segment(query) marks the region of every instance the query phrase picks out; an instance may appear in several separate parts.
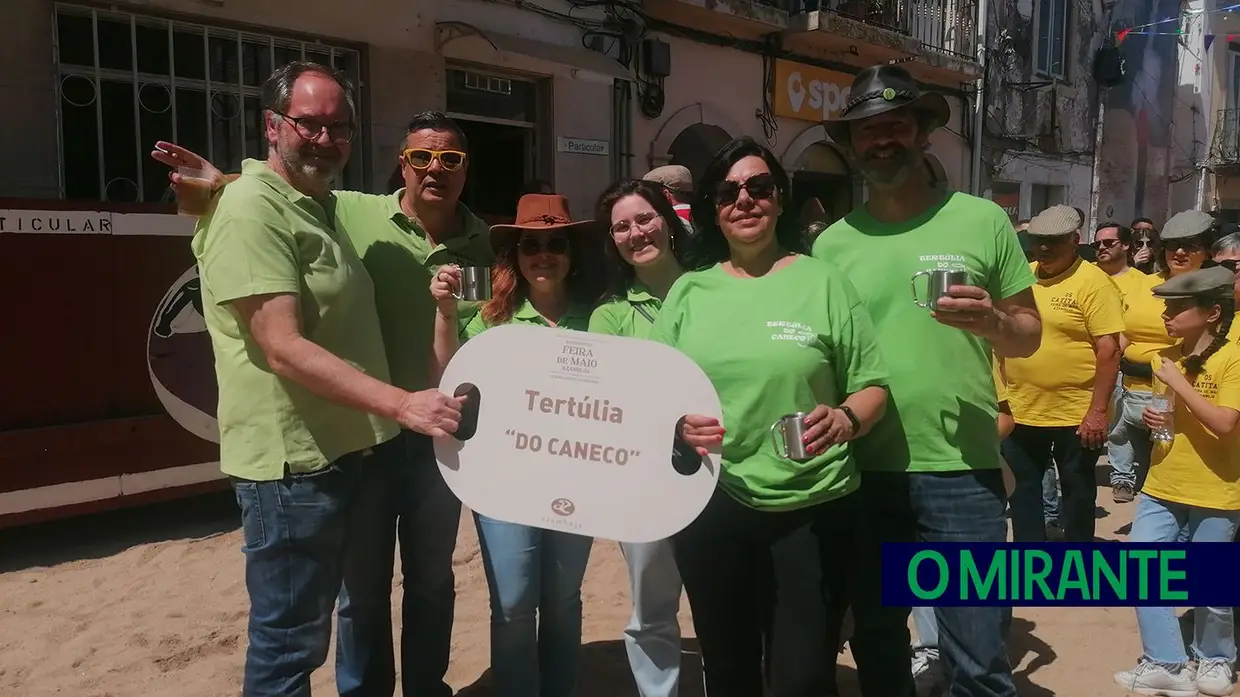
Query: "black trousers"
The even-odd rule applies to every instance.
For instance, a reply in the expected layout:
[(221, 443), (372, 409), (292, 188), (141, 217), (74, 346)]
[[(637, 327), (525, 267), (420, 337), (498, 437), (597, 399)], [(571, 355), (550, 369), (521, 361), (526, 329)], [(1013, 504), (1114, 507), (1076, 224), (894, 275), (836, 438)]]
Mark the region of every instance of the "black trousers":
[(1010, 499), (1013, 542), (1046, 542), (1045, 523), (1042, 501), (1042, 477), (1049, 466), (1057, 466), (1062, 495), (1060, 520), (1064, 531), (1064, 540), (1070, 542), (1090, 542), (1094, 541), (1096, 495), (1095, 468), (1102, 451), (1083, 447), (1075, 427), (1043, 427), (1018, 424), (1001, 448), (1015, 478), (1015, 488)]
[[(759, 697), (764, 694), (764, 662), (770, 668), (772, 693), (781, 697), (817, 697), (826, 694), (834, 671), (824, 670), (824, 662), (835, 662), (839, 623), (827, 621), (825, 608), (836, 607), (850, 594), (856, 571), (862, 519), (861, 496), (854, 494), (822, 504), (792, 511), (766, 512), (748, 508), (719, 487), (701, 515), (673, 539), (676, 559), (691, 607), (704, 665), (706, 690), (710, 697)], [(798, 555), (807, 545), (816, 555)]]

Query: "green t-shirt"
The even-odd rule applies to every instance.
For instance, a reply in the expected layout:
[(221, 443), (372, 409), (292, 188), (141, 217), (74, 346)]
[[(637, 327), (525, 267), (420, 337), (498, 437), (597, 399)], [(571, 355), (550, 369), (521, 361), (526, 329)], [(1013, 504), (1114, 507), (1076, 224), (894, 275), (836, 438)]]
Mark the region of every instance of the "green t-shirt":
[[(957, 192), (946, 192), (942, 201), (919, 217), (897, 225), (880, 224), (862, 206), (821, 233), (813, 247), (813, 255), (846, 270), (873, 319), (890, 374), (890, 400), (885, 417), (857, 446), (858, 464), (864, 469), (882, 471), (942, 472), (1000, 468), (996, 422), (997, 410), (988, 343), (972, 334), (940, 324), (932, 318), (929, 310), (914, 305), (910, 280), (916, 272), (938, 268), (967, 269), (973, 283), (985, 289), (995, 299), (1008, 298), (1036, 283), (1007, 215), (992, 201)], [(919, 294), (924, 296), (924, 278), (918, 282)]]
[[(429, 365), (433, 334), (435, 303), (429, 292), (431, 279), (441, 266), (449, 263), (464, 266), (490, 266), (494, 261), (487, 224), (460, 205), (463, 233), (438, 245), (433, 244), (422, 227), (401, 210), (402, 189), (391, 195), (377, 195), (345, 191), (337, 192), (336, 218), (339, 227), (352, 242), (375, 284), (375, 301), (382, 330), (393, 384), (410, 392), (430, 388)], [(468, 318), (476, 312), (477, 303), (458, 303), (460, 316)]]
[(697, 364), (710, 379), (721, 401), (725, 426), (720, 482), (727, 492), (743, 504), (765, 510), (795, 509), (832, 500), (856, 490), (859, 485), (850, 443), (835, 445), (805, 463), (790, 462), (776, 452), (770, 427), (785, 414), (811, 411), (817, 404), (839, 405), (847, 396), (869, 386), (886, 384), (887, 375), (873, 336), (872, 324), (853, 288), (840, 271), (820, 261), (800, 255), (787, 266), (760, 278), (746, 279), (733, 276), (718, 266), (682, 276), (672, 287), (649, 337), (680, 350)]
[[(590, 320), (590, 309), (573, 305), (569, 307), (556, 326), (556, 328), (570, 330), (587, 331)], [(551, 325), (539, 313), (528, 300), (524, 300), (514, 313), (509, 324), (522, 324), (548, 327)], [(460, 336), (462, 343), (474, 337), (493, 326), (487, 323), (480, 312), (467, 321), (463, 321)]]
[(599, 306), (591, 313), (589, 321), (589, 331), (595, 333), (642, 339), (648, 338), (654, 319), (658, 317), (662, 303), (639, 283), (635, 283), (626, 293), (624, 298), (617, 297), (609, 300)]
[(397, 423), (324, 400), (300, 385), (277, 376), (268, 365), (262, 351), (231, 305), (234, 300), (257, 295), (290, 293), (299, 296), (303, 336), (375, 378), (388, 381), (389, 373), (376, 309), (372, 282), (350, 241), (331, 226), (333, 199), (328, 197), (323, 204), (296, 191), (262, 161), (246, 159), (240, 177), (224, 189), (212, 214), (200, 221), (191, 245), (199, 266), (204, 315), (213, 346), (219, 393), (217, 414), (221, 441), (221, 469), (225, 474), (251, 480), (279, 480), (288, 471), (302, 473), (320, 470), (341, 456), (379, 444), (398, 434)]

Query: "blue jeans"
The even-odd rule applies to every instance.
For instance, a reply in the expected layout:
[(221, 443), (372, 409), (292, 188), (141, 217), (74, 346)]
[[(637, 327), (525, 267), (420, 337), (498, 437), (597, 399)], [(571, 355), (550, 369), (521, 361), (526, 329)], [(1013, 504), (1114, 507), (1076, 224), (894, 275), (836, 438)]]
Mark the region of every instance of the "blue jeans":
[[(1186, 532), (1191, 543), (1232, 543), (1240, 520), (1240, 511), (1219, 511), (1160, 500), (1142, 493), (1138, 497), (1130, 538), (1130, 542), (1182, 542)], [(1172, 668), (1183, 666), (1189, 659), (1184, 650), (1184, 642), (1174, 608), (1138, 607), (1136, 611), (1144, 658), (1155, 663)], [(1233, 620), (1233, 607), (1196, 607), (1194, 611), (1194, 640), (1192, 647), (1195, 660), (1216, 659), (1233, 664), (1237, 657)]]
[(1042, 485), (1042, 497), (1043, 515), (1045, 524), (1058, 523), (1059, 519), (1061, 502), (1061, 493), (1059, 487), (1059, 481), (1056, 468), (1052, 466), (1047, 468), (1043, 476)]
[(278, 481), (255, 481), (232, 478), (232, 485), (241, 510), (245, 560), (245, 582), (250, 601), (247, 648), (243, 684), (243, 697), (310, 697), (310, 674), (325, 662), (331, 640), (332, 614), (342, 580), (342, 562), (346, 550), (355, 488), (365, 463), (357, 453), (343, 456), (323, 470), (308, 474), (287, 474)]
[[(856, 625), (852, 643), (858, 667), (861, 692), (866, 695), (913, 695), (909, 661), (908, 607), (883, 606), (881, 595), (882, 542), (1006, 542), (1005, 499), (1001, 469), (987, 470), (940, 473), (863, 472), (862, 490), (870, 533), (861, 570), (862, 579), (853, 606)], [(972, 697), (1014, 697), (1016, 691), (1004, 643), (1012, 612), (1010, 607), (943, 607), (935, 609), (941, 662), (946, 678), (945, 694), (966, 694)]]
[(675, 560), (673, 544), (669, 539), (648, 543), (620, 543), (629, 571), (633, 613), (624, 633), (626, 649), (631, 669), (641, 697), (677, 697), (680, 669), (680, 629), (677, 616), (680, 603), (682, 584)]
[(495, 694), (507, 697), (572, 697), (576, 692), (582, 621), (581, 587), (593, 540), (587, 537), (508, 523), (475, 514), (490, 597), (491, 619), (491, 659)]
[(1152, 443), (1149, 432), (1142, 419), (1142, 411), (1150, 402), (1152, 394), (1147, 391), (1132, 391), (1121, 387), (1114, 423), (1108, 436), (1106, 451), (1111, 470), (1110, 479), (1112, 486), (1123, 483), (1136, 488), (1138, 468), (1146, 472), (1151, 462)]
[(358, 486), (349, 553), (345, 559), (344, 585), (339, 598), (336, 667), (337, 689), (340, 697), (392, 697), (396, 678), (391, 605), (394, 559), (398, 535), (403, 591), (400, 633), (401, 692), (408, 697), (451, 697), (452, 689), (443, 681), (449, 664), (455, 597), (452, 558), (460, 522), (460, 504), (444, 481), (435, 460), (432, 438), (405, 430), (395, 439), (375, 448), (374, 465), (366, 467)]

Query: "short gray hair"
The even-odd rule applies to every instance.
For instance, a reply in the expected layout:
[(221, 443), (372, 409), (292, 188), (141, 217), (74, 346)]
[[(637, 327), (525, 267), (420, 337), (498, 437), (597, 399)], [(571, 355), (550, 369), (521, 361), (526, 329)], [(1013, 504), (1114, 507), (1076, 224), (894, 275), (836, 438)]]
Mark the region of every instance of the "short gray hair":
[(1215, 242), (1211, 248), (1211, 253), (1213, 257), (1223, 253), (1236, 254), (1240, 254), (1240, 233), (1233, 233), (1222, 237)]
[(295, 83), (300, 76), (309, 73), (318, 73), (335, 81), (343, 91), (350, 115), (350, 122), (356, 125), (357, 118), (356, 99), (356, 90), (351, 80), (341, 71), (318, 63), (307, 61), (293, 61), (276, 69), (263, 84), (261, 90), (261, 108), (281, 115), (287, 112)]

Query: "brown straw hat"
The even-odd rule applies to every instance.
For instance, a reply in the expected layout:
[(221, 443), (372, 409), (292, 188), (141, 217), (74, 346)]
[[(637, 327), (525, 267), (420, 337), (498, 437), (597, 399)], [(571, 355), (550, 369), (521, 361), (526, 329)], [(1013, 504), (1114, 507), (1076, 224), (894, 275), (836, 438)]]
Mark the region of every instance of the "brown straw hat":
[(490, 228), (492, 247), (498, 249), (509, 235), (526, 230), (551, 230), (564, 229), (570, 231), (595, 232), (599, 229), (595, 220), (572, 220), (569, 211), (568, 201), (566, 197), (556, 194), (540, 194), (532, 193), (523, 195), (518, 202), (515, 223), (495, 225)]

